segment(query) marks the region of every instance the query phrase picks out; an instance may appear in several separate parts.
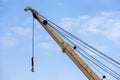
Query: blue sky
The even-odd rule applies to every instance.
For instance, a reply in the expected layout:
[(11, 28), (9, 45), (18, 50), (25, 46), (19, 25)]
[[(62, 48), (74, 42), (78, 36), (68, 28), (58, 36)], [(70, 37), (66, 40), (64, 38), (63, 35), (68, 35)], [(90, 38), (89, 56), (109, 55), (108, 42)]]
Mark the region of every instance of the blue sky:
[[(120, 61), (120, 7), (120, 0), (66, 0), (18, 0), (0, 0), (0, 64), (0, 80), (54, 80), (87, 80), (86, 78), (73, 63), (65, 54), (63, 54), (61, 50), (53, 40), (37, 21), (35, 21), (35, 71), (33, 74), (31, 71), (31, 42), (32, 20), (32, 16), (30, 12), (24, 12), (24, 8), (29, 5), (30, 6), (38, 11), (38, 12), (68, 31), (79, 37), (81, 39), (90, 44), (99, 50), (105, 53), (109, 56), (118, 61)], [(105, 80), (115, 80), (114, 78), (110, 77), (109, 77)], [(116, 72), (120, 73), (120, 70), (114, 69), (117, 71)], [(105, 73), (105, 74), (109, 76), (109, 75)]]

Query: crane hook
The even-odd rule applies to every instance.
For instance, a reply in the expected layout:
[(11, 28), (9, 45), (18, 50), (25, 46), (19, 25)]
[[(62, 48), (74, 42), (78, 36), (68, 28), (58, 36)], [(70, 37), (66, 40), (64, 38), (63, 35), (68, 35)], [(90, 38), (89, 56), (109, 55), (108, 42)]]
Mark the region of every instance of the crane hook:
[(31, 71), (34, 72), (34, 57), (31, 58), (32, 67)]

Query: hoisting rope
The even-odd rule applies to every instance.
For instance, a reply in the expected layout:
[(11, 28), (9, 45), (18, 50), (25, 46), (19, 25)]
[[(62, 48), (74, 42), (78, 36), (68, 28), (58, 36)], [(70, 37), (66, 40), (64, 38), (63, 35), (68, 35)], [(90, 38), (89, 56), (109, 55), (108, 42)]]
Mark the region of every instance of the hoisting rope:
[[(120, 74), (110, 68), (104, 64), (100, 61), (98, 60), (87, 52), (88, 51), (85, 51), (80, 47), (82, 47), (86, 50), (86, 49), (92, 52), (93, 53), (94, 53), (102, 59), (108, 62), (113, 65), (119, 69), (120, 69), (120, 63), (117, 61), (106, 55), (93, 47), (86, 43), (80, 39), (76, 37), (67, 31), (63, 29), (54, 23), (43, 16), (39, 14), (40, 16), (49, 22), (48, 24), (59, 34), (60, 34), (60, 36), (67, 40), (68, 44), (75, 49), (75, 51), (79, 53), (85, 58), (89, 61), (93, 63), (93, 64), (101, 69), (113, 77), (118, 80), (120, 80)], [(32, 67), (31, 71), (34, 72), (34, 15), (33, 17), (33, 22), (32, 37), (32, 57), (31, 59), (32, 63)], [(103, 78), (107, 77), (103, 75)], [(49, 24), (50, 22), (52, 24)]]
[(32, 67), (31, 71), (34, 72), (34, 17), (33, 15), (33, 20), (32, 33), (32, 52), (31, 63)]

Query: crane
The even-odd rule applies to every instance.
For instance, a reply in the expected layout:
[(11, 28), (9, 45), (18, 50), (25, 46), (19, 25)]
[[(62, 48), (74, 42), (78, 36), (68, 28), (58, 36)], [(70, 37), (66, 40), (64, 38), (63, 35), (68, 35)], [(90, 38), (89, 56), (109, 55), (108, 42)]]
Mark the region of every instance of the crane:
[(37, 11), (28, 6), (23, 10), (27, 11), (28, 11), (28, 10), (32, 12), (34, 18), (38, 20), (38, 21), (49, 34), (56, 42), (61, 48), (64, 53), (66, 53), (66, 54), (77, 66), (88, 79), (89, 80), (101, 80), (99, 76), (91, 69), (87, 63), (83, 60), (82, 59), (74, 50), (76, 47), (74, 47), (74, 49), (71, 48), (63, 38), (62, 40), (62, 36), (61, 38), (58, 33), (54, 30), (48, 22), (49, 21), (45, 20), (42, 16), (41, 17)]

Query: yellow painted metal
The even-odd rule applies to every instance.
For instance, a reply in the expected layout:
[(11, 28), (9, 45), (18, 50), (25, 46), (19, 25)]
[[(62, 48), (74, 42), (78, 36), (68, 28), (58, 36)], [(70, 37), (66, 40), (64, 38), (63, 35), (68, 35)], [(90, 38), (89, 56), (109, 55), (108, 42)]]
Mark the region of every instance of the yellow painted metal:
[(62, 39), (52, 28), (48, 23), (47, 25), (47, 22), (39, 15), (37, 11), (36, 11), (30, 7), (26, 7), (25, 10), (25, 11), (30, 10), (31, 11), (33, 15), (45, 29), (49, 34), (56, 42), (62, 49), (64, 53), (65, 52), (69, 57), (78, 67), (84, 74), (89, 80), (101, 80), (97, 74), (88, 66), (86, 62), (83, 61), (80, 57), (81, 56), (78, 56), (76, 52)]

